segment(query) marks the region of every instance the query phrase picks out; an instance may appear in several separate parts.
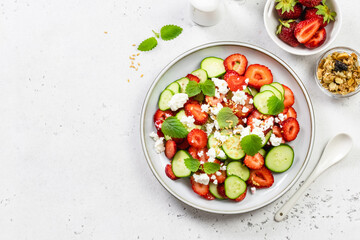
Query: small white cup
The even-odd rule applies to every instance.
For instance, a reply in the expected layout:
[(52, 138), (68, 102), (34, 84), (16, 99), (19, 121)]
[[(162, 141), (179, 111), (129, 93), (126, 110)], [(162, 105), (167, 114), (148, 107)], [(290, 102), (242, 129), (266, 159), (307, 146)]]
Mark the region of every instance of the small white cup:
[(190, 9), (190, 15), (192, 20), (197, 24), (203, 26), (212, 26), (218, 23), (220, 20), (223, 9), (222, 10), (223, 7), (222, 0), (191, 0), (189, 1)]

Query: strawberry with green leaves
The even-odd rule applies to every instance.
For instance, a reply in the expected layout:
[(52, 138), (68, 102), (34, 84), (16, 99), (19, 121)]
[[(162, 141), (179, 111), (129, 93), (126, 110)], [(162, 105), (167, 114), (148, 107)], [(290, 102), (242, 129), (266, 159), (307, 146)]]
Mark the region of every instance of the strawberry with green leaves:
[(298, 19), (302, 14), (303, 9), (301, 4), (296, 0), (276, 0), (277, 6), (276, 4), (275, 8), (277, 12), (280, 17), (281, 18), (285, 20), (294, 19)]
[(322, 24), (320, 28), (326, 27), (329, 22), (330, 24), (330, 21), (335, 21), (336, 13), (337, 12), (332, 12), (330, 8), (326, 5), (326, 0), (323, 0), (322, 3), (312, 8), (305, 8), (304, 14), (304, 18), (305, 20), (313, 18), (319, 18), (322, 22)]
[(321, 2), (321, 0), (299, 0), (300, 3), (306, 7), (314, 7), (320, 4)]
[(295, 27), (296, 29), (297, 22), (294, 20), (283, 21), (279, 19), (280, 23), (279, 25), (276, 33), (282, 41), (293, 47), (295, 47), (299, 46), (300, 43), (298, 41), (295, 37), (294, 33)]

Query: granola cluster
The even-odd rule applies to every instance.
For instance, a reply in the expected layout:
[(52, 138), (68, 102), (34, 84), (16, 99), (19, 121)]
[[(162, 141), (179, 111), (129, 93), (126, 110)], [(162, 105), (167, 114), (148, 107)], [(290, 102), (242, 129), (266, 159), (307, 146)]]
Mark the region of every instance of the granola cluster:
[(355, 91), (360, 84), (360, 69), (357, 55), (354, 53), (349, 54), (345, 52), (334, 52), (321, 60), (317, 70), (317, 77), (324, 88), (334, 94), (338, 94), (345, 95)]

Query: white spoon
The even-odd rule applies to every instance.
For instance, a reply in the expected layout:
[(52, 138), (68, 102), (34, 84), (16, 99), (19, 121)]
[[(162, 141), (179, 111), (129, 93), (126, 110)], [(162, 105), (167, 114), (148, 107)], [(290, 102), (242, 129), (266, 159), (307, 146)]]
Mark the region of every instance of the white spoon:
[(279, 222), (283, 220), (295, 204), (300, 196), (301, 196), (313, 181), (322, 173), (330, 167), (344, 158), (350, 151), (352, 147), (353, 143), (352, 138), (348, 135), (344, 133), (340, 133), (332, 138), (328, 143), (325, 148), (321, 157), (315, 169), (301, 187), (278, 211), (275, 215), (275, 220)]

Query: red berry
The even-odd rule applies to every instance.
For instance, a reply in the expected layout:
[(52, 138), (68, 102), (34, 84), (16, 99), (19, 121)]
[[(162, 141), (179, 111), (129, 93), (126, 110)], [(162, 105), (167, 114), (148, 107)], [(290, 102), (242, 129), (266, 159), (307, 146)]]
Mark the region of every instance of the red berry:
[(322, 0), (299, 0), (300, 3), (306, 7), (314, 7), (320, 4)]
[(239, 198), (234, 199), (234, 201), (239, 202), (243, 200), (243, 198), (244, 200), (247, 194), (247, 187), (245, 191), (245, 192), (238, 197)]
[(172, 168), (171, 164), (167, 164), (165, 168), (165, 173), (170, 179), (174, 180), (178, 179), (175, 175), (172, 170)]
[(158, 131), (162, 129), (161, 128), (163, 121), (167, 118), (171, 116), (174, 116), (174, 114), (173, 112), (169, 110), (165, 111), (158, 109), (155, 113), (153, 118), (155, 126)]
[(294, 31), (298, 23), (293, 20), (285, 21), (279, 20), (280, 22), (278, 29), (276, 33), (282, 41), (293, 47), (296, 47), (300, 45), (300, 44), (296, 38), (295, 39)]
[(213, 97), (207, 96), (206, 95), (205, 100), (209, 105), (215, 107), (213, 106), (217, 106), (217, 104), (223, 102), (223, 98), (226, 96), (224, 94), (220, 94), (220, 98)]
[(250, 172), (250, 176), (247, 182), (250, 186), (253, 186), (257, 188), (266, 188), (271, 187), (274, 182), (274, 178), (272, 172), (269, 170), (268, 170), (265, 166), (260, 169), (255, 170), (251, 169)]
[(290, 7), (287, 9), (284, 8), (276, 9), (278, 14), (280, 17), (281, 18), (285, 20), (294, 19), (298, 19), (302, 14), (303, 9), (301, 4), (298, 3), (291, 7)]
[(187, 116), (193, 116), (195, 120), (195, 124), (200, 125), (201, 125), (205, 124), (208, 119), (208, 114), (204, 112), (202, 112), (201, 106), (198, 102), (192, 101), (194, 102), (186, 103), (185, 106), (185, 112)]
[(199, 195), (202, 196), (206, 196), (209, 192), (209, 185), (200, 184), (200, 183), (194, 181), (193, 177), (190, 178), (190, 179), (192, 186), (193, 191)]
[(249, 79), (249, 85), (257, 89), (260, 89), (260, 87), (266, 84), (269, 84), (273, 82), (273, 76), (270, 69), (263, 65), (258, 64), (254, 64), (249, 66), (245, 74), (245, 77)]
[[(248, 116), (252, 111), (254, 109), (254, 105), (252, 104), (250, 104), (250, 100), (254, 98), (250, 95), (251, 94), (245, 93), (247, 97), (247, 101), (246, 99), (245, 104), (246, 105), (236, 104), (232, 101), (224, 102), (223, 105), (225, 107), (229, 107), (234, 113), (238, 118), (244, 118)], [(244, 109), (244, 110), (248, 110), (246, 111), (242, 111), (245, 106), (248, 109)]]
[(294, 118), (290, 117), (291, 118), (287, 118), (282, 124), (282, 135), (286, 142), (287, 141), (291, 141), (295, 140), (299, 132), (300, 128), (298, 121)]
[(284, 106), (285, 108), (290, 107), (294, 104), (295, 100), (294, 95), (291, 89), (288, 87), (284, 85), (283, 86), (285, 91), (284, 98)]
[(229, 89), (232, 91), (243, 90), (243, 87), (247, 85), (245, 81), (246, 79), (246, 77), (245, 76), (241, 76), (235, 71), (234, 71), (230, 70), (232, 71), (227, 71), (225, 75), (224, 74), (224, 79), (228, 84)]
[(209, 191), (207, 194), (203, 196), (204, 198), (208, 200), (212, 200), (216, 199), (215, 196), (213, 196)]
[(295, 28), (295, 29), (294, 33), (297, 40), (301, 43), (305, 43), (309, 41), (315, 34), (319, 29), (321, 25), (321, 20), (318, 19), (320, 18), (313, 18), (299, 22)]
[(190, 145), (196, 148), (205, 148), (207, 144), (208, 139), (207, 138), (207, 134), (202, 130), (198, 129), (194, 129), (192, 130), (191, 130), (187, 137), (187, 139)]
[(224, 60), (224, 64), (226, 71), (228, 71), (232, 70), (236, 72), (240, 75), (242, 75), (245, 73), (248, 62), (246, 57), (244, 55), (240, 54), (233, 54), (229, 56)]
[(177, 147), (176, 142), (172, 140), (168, 140), (167, 142), (166, 140), (165, 147), (165, 154), (168, 159), (172, 159), (176, 153)]
[(244, 163), (248, 168), (253, 169), (260, 169), (264, 164), (264, 157), (259, 153), (258, 153), (253, 156), (247, 155), (245, 156)]
[(200, 82), (200, 79), (196, 76), (192, 74), (189, 74), (185, 77), (187, 78), (191, 81), (194, 81), (198, 83)]
[(321, 29), (317, 31), (313, 37), (307, 42), (305, 43), (305, 47), (311, 49), (319, 47), (325, 42), (327, 36), (325, 28), (321, 28)]

